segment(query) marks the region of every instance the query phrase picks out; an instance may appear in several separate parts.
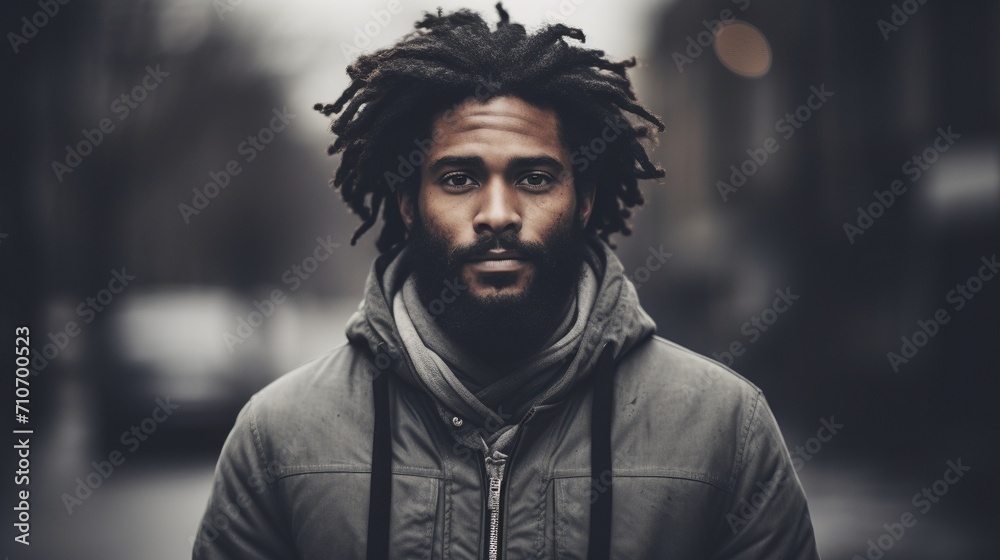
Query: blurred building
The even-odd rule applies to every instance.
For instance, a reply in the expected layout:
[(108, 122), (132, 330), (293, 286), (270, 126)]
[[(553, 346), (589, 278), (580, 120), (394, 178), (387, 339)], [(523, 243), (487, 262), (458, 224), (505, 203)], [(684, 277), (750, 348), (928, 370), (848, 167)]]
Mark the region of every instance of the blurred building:
[[(657, 153), (668, 173), (664, 185), (647, 186), (648, 208), (639, 212), (629, 255), (637, 260), (645, 246), (663, 244), (674, 253), (670, 267), (640, 291), (664, 335), (705, 354), (721, 356), (733, 340), (744, 343), (744, 356), (733, 356), (733, 367), (764, 388), (779, 416), (802, 419), (835, 414), (857, 430), (841, 444), (889, 471), (955, 452), (989, 468), (997, 466), (997, 455), (982, 439), (998, 386), (995, 350), (1000, 342), (1000, 284), (986, 283), (966, 306), (946, 299), (957, 284), (965, 284), (997, 250), (1000, 196), (1000, 42), (993, 30), (1000, 21), (1000, 6), (993, 2), (774, 2), (678, 0), (663, 9), (642, 75), (647, 80), (641, 94), (668, 123)], [(911, 360), (894, 370), (888, 359), (941, 307), (951, 318)], [(776, 290), (787, 288), (800, 298), (753, 342), (743, 324), (772, 306)], [(902, 189), (882, 212), (871, 207), (896, 181)], [(992, 508), (973, 493), (963, 495), (983, 512)], [(859, 217), (859, 206), (878, 215), (870, 224)], [(771, 154), (762, 149), (769, 138), (778, 146)], [(747, 175), (741, 186), (730, 165)]]

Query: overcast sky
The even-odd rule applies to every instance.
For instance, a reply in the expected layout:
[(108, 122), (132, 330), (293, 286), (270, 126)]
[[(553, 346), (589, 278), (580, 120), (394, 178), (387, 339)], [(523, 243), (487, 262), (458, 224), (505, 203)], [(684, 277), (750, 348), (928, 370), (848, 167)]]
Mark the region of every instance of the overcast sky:
[[(413, 29), (413, 24), (426, 11), (441, 7), (447, 12), (464, 6), (480, 11), (492, 23), (498, 20), (493, 1), (423, 0), (383, 0), (357, 1), (289, 0), (278, 2), (259, 0), (173, 0), (165, 3), (159, 33), (165, 50), (182, 51), (196, 44), (214, 24), (224, 31), (250, 39), (256, 51), (248, 54), (274, 74), (283, 77), (290, 104), (304, 111), (318, 101), (332, 101), (347, 85), (346, 67), (353, 55), (388, 46)], [(504, 5), (513, 20), (533, 29), (544, 23), (561, 22), (584, 29), (587, 47), (603, 49), (614, 58), (645, 54), (654, 11), (673, 0), (540, 0), (505, 0)], [(317, 127), (317, 136), (327, 134), (323, 127)]]

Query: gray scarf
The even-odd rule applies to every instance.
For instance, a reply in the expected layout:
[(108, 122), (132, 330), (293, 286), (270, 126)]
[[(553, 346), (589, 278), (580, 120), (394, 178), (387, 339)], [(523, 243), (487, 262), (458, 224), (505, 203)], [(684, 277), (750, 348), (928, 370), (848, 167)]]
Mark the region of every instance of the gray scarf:
[(427, 313), (416, 298), (408, 299), (404, 287), (412, 274), (403, 264), (402, 254), (384, 255), (374, 262), (366, 284), (364, 300), (348, 323), (347, 334), (350, 343), (365, 346), (372, 354), (391, 357), (380, 369), (387, 367), (404, 382), (422, 390), (432, 398), (441, 421), (450, 426), (455, 415), (463, 420), (464, 428), (449, 431), (461, 444), (477, 449), (503, 449), (511, 441), (525, 409), (549, 406), (564, 398), (592, 372), (605, 345), (611, 345), (617, 359), (655, 331), (655, 324), (640, 306), (634, 287), (625, 276), (622, 265), (606, 243), (590, 235), (587, 239), (586, 266), (587, 276), (578, 289), (562, 324), (542, 351), (507, 371), (490, 370), (490, 364), (478, 364), (465, 358), (440, 332), (433, 334), (434, 318), (419, 316)]
[(472, 407), (476, 414), (468, 419), (481, 424), (484, 440), (491, 445), (510, 430), (528, 410), (533, 403), (565, 369), (578, 347), (597, 294), (597, 273), (594, 269), (595, 254), (585, 260), (582, 279), (569, 305), (564, 319), (537, 353), (504, 370), (480, 360), (452, 342), (418, 297), (415, 277), (411, 274), (392, 298), (393, 313), (398, 331), (408, 354), (418, 370), (433, 372), (430, 376), (443, 380), (449, 389)]

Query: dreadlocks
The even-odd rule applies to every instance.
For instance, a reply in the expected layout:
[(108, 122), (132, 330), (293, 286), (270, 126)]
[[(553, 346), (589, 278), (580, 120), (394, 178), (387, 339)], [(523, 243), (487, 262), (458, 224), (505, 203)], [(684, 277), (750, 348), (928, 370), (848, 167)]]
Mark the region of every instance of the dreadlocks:
[[(416, 30), (391, 47), (360, 57), (346, 69), (352, 83), (333, 104), (316, 104), (315, 109), (327, 116), (339, 114), (330, 128), (337, 137), (327, 150), (330, 155), (342, 153), (342, 160), (331, 182), (362, 223), (352, 235), (351, 244), (375, 224), (381, 208), (384, 226), (375, 246), (384, 254), (403, 244), (407, 234), (394, 193), (396, 188), (415, 189), (419, 184), (419, 167), (429, 150), (433, 117), (471, 97), (484, 102), (495, 96), (510, 95), (556, 112), (560, 122), (560, 137), (571, 151), (575, 185), (596, 184), (593, 212), (586, 229), (607, 241), (612, 233), (631, 234), (629, 209), (644, 203), (637, 180), (664, 177), (664, 170), (653, 164), (639, 140), (651, 138), (650, 124), (664, 131), (664, 122), (638, 104), (625, 70), (636, 65), (635, 57), (615, 63), (607, 59), (603, 51), (568, 45), (564, 37), (585, 42), (583, 31), (556, 23), (529, 35), (521, 24), (510, 23), (508, 14), (498, 2), (499, 22), (492, 31), (480, 15), (464, 8), (449, 14), (427, 14), (415, 24)], [(640, 117), (638, 126), (626, 119), (625, 112)]]

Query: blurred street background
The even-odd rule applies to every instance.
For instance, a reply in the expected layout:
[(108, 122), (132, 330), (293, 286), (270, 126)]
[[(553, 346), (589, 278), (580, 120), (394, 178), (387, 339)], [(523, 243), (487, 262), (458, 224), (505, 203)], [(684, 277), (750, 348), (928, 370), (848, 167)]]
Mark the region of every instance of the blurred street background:
[[(643, 185), (647, 204), (633, 217), (634, 235), (616, 238), (619, 253), (661, 335), (732, 367), (763, 389), (800, 467), (822, 557), (898, 560), (998, 558), (997, 408), (1000, 332), (1000, 35), (1000, 3), (983, 0), (505, 0), (511, 19), (532, 28), (557, 21), (585, 30), (588, 46), (641, 61), (631, 73), (640, 101), (668, 122), (653, 155), (668, 176)], [(31, 547), (16, 544), (13, 436), (5, 449), (3, 551), (11, 559), (187, 559), (208, 494), (216, 457), (239, 409), (253, 393), (286, 371), (344, 342), (344, 325), (357, 306), (375, 252), (372, 231), (351, 248), (349, 239), (358, 222), (327, 183), (338, 162), (326, 155), (330, 121), (312, 110), (313, 103), (334, 101), (349, 82), (344, 70), (357, 54), (392, 44), (428, 10), (470, 7), (497, 21), (493, 2), (188, 0), (34, 0), (2, 3), (4, 141), (0, 172), (0, 279), (4, 364), (14, 364), (15, 326), (31, 331)], [(887, 529), (909, 512), (917, 522), (896, 537)], [(672, 254), (656, 271), (644, 266), (657, 250)], [(969, 467), (957, 482), (939, 482), (957, 464)], [(815, 437), (830, 422), (843, 426), (826, 442)], [(12, 373), (2, 406), (14, 408)]]

